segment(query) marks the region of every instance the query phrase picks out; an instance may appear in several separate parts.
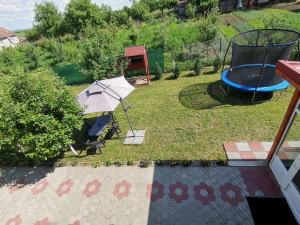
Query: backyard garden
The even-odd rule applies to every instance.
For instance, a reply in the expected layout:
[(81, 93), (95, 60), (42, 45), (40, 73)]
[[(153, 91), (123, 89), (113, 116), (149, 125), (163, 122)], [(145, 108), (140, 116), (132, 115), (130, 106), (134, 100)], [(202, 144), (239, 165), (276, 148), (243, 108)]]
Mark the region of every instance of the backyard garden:
[[(109, 165), (130, 165), (136, 162), (169, 160), (175, 162), (179, 160), (227, 161), (222, 145), (226, 141), (272, 141), (277, 131), (292, 94), (291, 88), (273, 93), (273, 99), (257, 104), (252, 104), (251, 95), (238, 91), (226, 97), (220, 89), (220, 80), (221, 66), (227, 46), (233, 36), (239, 33), (258, 28), (282, 28), (300, 31), (300, 14), (278, 9), (244, 10), (221, 15), (216, 9), (217, 1), (208, 0), (206, 5), (199, 5), (198, 1), (191, 1), (186, 20), (179, 19), (174, 9), (174, 1), (169, 0), (159, 1), (144, 0), (134, 3), (133, 7), (115, 11), (106, 6), (98, 6), (87, 0), (71, 0), (64, 13), (59, 12), (53, 3), (47, 2), (37, 5), (35, 11), (36, 15), (33, 29), (24, 32), (27, 40), (16, 48), (7, 48), (0, 52), (0, 101), (4, 103), (0, 105), (0, 163), (19, 165), (49, 163), (57, 162), (63, 164), (91, 163)], [(93, 81), (115, 77), (123, 72), (127, 62), (120, 62), (127, 46), (145, 45), (149, 51), (160, 49), (163, 59), (160, 63), (154, 62), (151, 85), (137, 88), (126, 99), (133, 107), (128, 112), (134, 128), (146, 130), (144, 144), (135, 146), (122, 144), (129, 128), (127, 121), (121, 107), (117, 108), (114, 114), (118, 120), (121, 130), (120, 138), (114, 137), (107, 141), (102, 153), (90, 154), (86, 149), (87, 134), (86, 120), (91, 124), (100, 114), (82, 115), (82, 110), (76, 102), (76, 96), (89, 86)], [(80, 155), (76, 156), (68, 149), (71, 144)], [(158, 1), (165, 3), (155, 5)]]

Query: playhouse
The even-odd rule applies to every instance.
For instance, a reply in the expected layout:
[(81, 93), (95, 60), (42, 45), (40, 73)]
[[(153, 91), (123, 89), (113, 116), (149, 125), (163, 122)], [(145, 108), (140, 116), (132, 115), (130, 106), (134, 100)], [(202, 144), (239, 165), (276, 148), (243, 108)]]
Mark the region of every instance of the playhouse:
[(145, 46), (130, 46), (132, 47), (127, 47), (125, 50), (125, 56), (128, 60), (129, 58), (129, 63), (127, 67), (127, 71), (141, 71), (145, 72), (145, 74), (146, 78), (144, 83), (149, 84), (150, 84), (150, 72), (148, 60), (147, 53)]

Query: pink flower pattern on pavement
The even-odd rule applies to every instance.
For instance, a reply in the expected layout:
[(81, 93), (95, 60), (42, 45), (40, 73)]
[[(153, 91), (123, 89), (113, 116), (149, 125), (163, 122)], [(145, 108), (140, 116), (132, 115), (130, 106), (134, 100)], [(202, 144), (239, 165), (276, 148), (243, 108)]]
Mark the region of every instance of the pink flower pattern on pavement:
[(99, 191), (102, 185), (103, 184), (96, 179), (92, 181), (87, 184), (83, 192), (83, 194), (84, 194), (86, 198), (90, 198), (91, 196), (96, 195)]
[(115, 185), (115, 189), (113, 193), (113, 195), (117, 197), (118, 199), (122, 199), (123, 197), (127, 197), (129, 195), (130, 191), (131, 185), (127, 180), (124, 180), (120, 182)]
[(152, 200), (153, 201), (155, 201), (159, 199), (163, 198), (164, 194), (164, 185), (156, 181), (154, 181), (153, 184), (148, 184), (146, 188), (147, 188), (146, 196)]
[(15, 216), (17, 217), (11, 218), (4, 224), (7, 225), (20, 225), (22, 222), (21, 216), (19, 215)]
[(237, 205), (241, 202), (244, 202), (244, 198), (241, 193), (241, 189), (237, 186), (230, 183), (225, 183), (225, 185), (221, 186), (219, 189), (221, 193), (221, 198), (224, 202), (228, 202), (231, 206), (239, 206)]
[(47, 180), (48, 179), (44, 179), (40, 181), (39, 181), (31, 191), (33, 195), (35, 195), (45, 190), (45, 189), (49, 184)]
[(194, 197), (195, 199), (200, 201), (205, 205), (209, 204), (211, 202), (215, 201), (214, 189), (210, 186), (205, 183), (202, 182), (197, 185), (196, 184), (193, 188), (194, 192)]
[(177, 181), (175, 184), (171, 184), (169, 187), (169, 196), (170, 198), (175, 200), (177, 204), (178, 203), (182, 203), (181, 202), (188, 199), (189, 198), (188, 191), (188, 186), (184, 184), (180, 183), (182, 182)]
[(80, 225), (80, 221), (78, 220), (75, 221), (71, 224), (68, 225)]
[(73, 182), (71, 179), (69, 179), (61, 183), (56, 191), (56, 192), (59, 197), (61, 197), (66, 194), (69, 193), (74, 183)]
[(36, 222), (34, 225), (51, 225), (51, 224), (48, 219), (47, 217), (41, 220)]

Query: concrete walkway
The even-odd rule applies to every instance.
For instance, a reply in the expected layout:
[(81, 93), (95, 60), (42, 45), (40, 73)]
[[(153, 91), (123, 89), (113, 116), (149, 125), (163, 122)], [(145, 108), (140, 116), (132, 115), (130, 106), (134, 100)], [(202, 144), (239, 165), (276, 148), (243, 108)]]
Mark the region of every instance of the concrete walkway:
[(269, 170), (263, 167), (191, 167), (187, 168), (177, 167), (152, 167), (143, 169), (135, 167), (103, 167), (99, 168), (81, 167), (67, 167), (52, 169), (51, 168), (19, 168), (15, 169), (7, 168), (0, 169), (0, 224), (11, 225), (55, 225), (62, 225), (67, 224), (80, 225), (150, 225), (160, 224), (164, 225), (235, 224), (253, 224), (250, 211), (245, 196), (281, 196), (280, 191)]

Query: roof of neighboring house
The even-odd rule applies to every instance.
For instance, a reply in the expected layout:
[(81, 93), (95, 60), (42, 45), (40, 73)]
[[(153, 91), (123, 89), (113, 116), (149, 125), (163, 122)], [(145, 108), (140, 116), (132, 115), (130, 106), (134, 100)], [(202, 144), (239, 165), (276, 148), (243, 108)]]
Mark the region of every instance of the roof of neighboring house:
[(0, 28), (0, 39), (2, 39), (10, 37), (16, 36), (16, 34), (1, 27)]
[(127, 47), (125, 50), (125, 55), (126, 57), (137, 56), (146, 54), (146, 51), (145, 46), (133, 46), (131, 47)]

